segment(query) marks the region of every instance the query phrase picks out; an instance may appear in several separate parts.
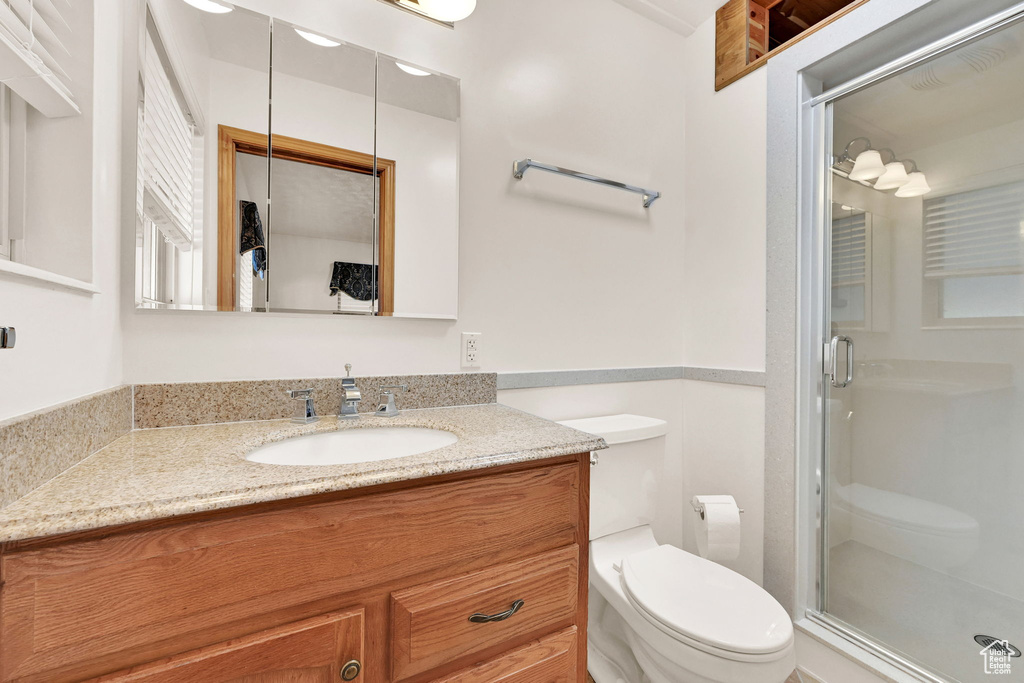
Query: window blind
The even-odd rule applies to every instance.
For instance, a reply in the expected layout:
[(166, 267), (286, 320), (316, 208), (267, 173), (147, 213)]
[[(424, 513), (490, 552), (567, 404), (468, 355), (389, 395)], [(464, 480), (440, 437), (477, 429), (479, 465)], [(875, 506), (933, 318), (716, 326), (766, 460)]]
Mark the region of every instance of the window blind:
[(924, 276), (930, 278), (1019, 274), (1024, 272), (1024, 181), (933, 198), (924, 200)]
[(870, 265), (869, 261), (867, 215), (863, 213), (833, 219), (832, 228), (832, 286), (838, 286), (864, 284)]
[(184, 250), (191, 248), (194, 198), (193, 130), (189, 118), (180, 104), (151, 34), (147, 31), (147, 42), (143, 73), (144, 83), (144, 97), (141, 134), (142, 152), (143, 215), (155, 224), (169, 241)]
[(73, 57), (60, 38), (69, 33), (71, 28), (53, 0), (0, 0), (0, 68), (3, 72), (4, 82), (30, 105), (48, 117), (59, 117), (80, 114), (72, 92), (71, 79), (61, 65), (61, 60), (68, 60)]

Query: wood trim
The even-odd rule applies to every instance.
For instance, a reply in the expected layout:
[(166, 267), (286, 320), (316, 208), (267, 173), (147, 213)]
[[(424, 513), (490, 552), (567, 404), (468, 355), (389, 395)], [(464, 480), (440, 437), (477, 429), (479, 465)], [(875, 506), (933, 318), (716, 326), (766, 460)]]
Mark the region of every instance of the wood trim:
[(391, 316), (394, 312), (395, 216), (396, 162), (369, 154), (277, 134), (272, 134), (272, 145), (267, 135), (222, 125), (219, 129), (218, 180), (218, 310), (235, 311), (236, 245), (236, 153), (246, 153), (266, 157), (268, 146), (272, 147), (273, 158), (294, 161), (370, 175), (374, 173), (375, 163), (380, 186), (377, 244), (380, 281), (378, 285), (378, 315)]
[[(761, 58), (747, 65), (746, 34), (747, 0), (730, 0), (716, 12), (716, 58), (715, 91), (719, 91), (761, 67), (772, 57), (791, 47), (809, 36), (868, 2), (868, 0), (854, 0), (848, 5), (804, 31), (795, 37), (768, 52)], [(767, 6), (764, 0), (752, 0), (763, 6)]]

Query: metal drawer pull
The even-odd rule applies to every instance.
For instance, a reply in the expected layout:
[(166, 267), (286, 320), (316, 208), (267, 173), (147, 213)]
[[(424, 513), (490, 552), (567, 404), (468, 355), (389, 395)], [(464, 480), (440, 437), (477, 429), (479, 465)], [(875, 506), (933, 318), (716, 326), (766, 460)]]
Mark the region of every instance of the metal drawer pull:
[(512, 604), (511, 608), (506, 611), (492, 615), (488, 615), (480, 613), (472, 614), (469, 618), (470, 621), (476, 623), (482, 623), (502, 621), (509, 618), (521, 609), (524, 604), (524, 600), (519, 599)]

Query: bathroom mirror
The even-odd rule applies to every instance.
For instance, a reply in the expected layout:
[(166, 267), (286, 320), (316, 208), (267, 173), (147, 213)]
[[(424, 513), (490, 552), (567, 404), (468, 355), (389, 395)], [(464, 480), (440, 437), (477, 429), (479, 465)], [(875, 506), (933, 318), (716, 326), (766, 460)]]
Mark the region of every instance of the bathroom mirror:
[(138, 197), (136, 203), (136, 304), (149, 309), (380, 315), (455, 319), (458, 299), (458, 162), (460, 97), (458, 80), (281, 20), (238, 9), (213, 14), (180, 0), (147, 0), (144, 30), (140, 28)]

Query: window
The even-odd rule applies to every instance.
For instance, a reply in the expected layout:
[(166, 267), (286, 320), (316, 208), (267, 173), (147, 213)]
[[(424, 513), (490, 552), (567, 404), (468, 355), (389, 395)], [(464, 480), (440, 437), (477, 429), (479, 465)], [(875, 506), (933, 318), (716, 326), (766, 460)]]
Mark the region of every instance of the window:
[[(4, 78), (0, 88), (0, 260), (12, 261), (83, 280), (91, 279), (91, 259), (81, 256), (91, 245), (91, 222), (84, 222), (82, 216), (90, 216), (91, 169), (85, 159), (91, 159), (91, 124), (82, 114), (76, 94), (86, 96), (92, 77), (92, 2), (56, 3), (3, 0), (0, 4), (0, 69)], [(68, 173), (69, 159), (81, 163), (80, 173)]]
[(924, 265), (926, 320), (938, 325), (955, 324), (978, 326), (1024, 324), (1024, 181), (1006, 184), (936, 197), (924, 201)]
[(870, 322), (871, 276), (871, 215), (863, 211), (844, 209), (834, 205), (832, 228), (832, 319), (846, 328), (867, 328)]

